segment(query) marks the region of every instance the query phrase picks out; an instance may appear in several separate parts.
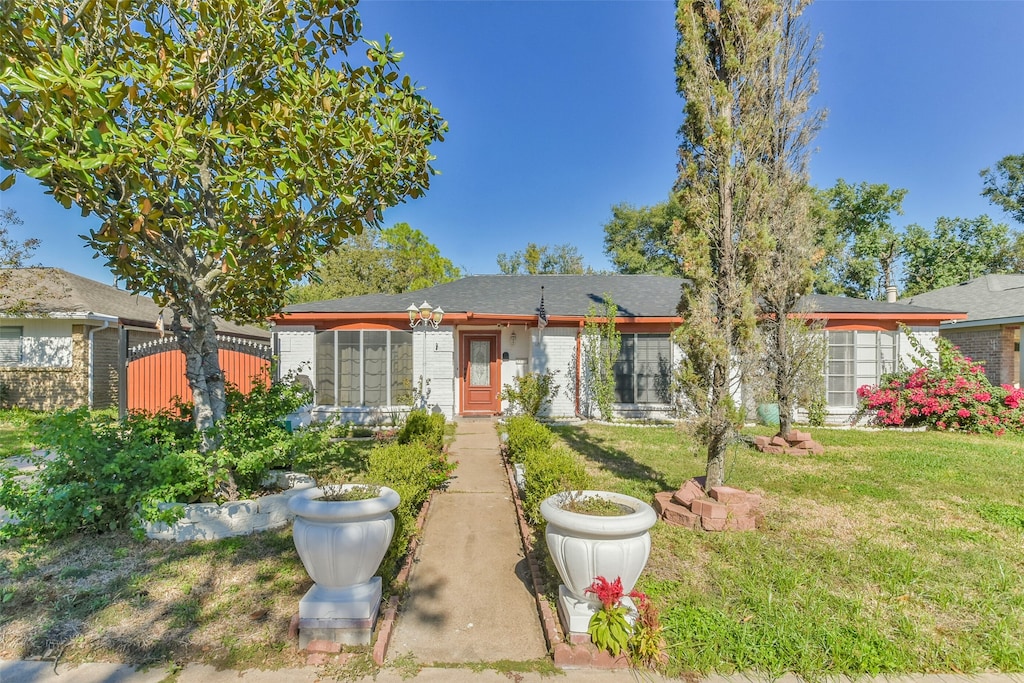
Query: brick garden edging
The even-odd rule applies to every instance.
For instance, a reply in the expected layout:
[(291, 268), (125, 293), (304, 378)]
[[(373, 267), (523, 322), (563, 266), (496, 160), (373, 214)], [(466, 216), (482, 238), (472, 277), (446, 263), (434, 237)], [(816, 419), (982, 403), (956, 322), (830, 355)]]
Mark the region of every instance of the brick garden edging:
[[(374, 662), (379, 666), (383, 666), (386, 660), (388, 650), (394, 630), (400, 599), (400, 592), (395, 592), (390, 597), (383, 611), (376, 639), (372, 652)], [(424, 503), (416, 519), (416, 532), (410, 542), (410, 546), (401, 568), (394, 581), (393, 586), (401, 586), (407, 583), (419, 544), (420, 534), (425, 524), (426, 517), (436, 491), (433, 491)]]
[(813, 440), (810, 434), (794, 429), (781, 436), (777, 435), (772, 437), (764, 436), (756, 436), (754, 440), (756, 450), (771, 454), (804, 455), (814, 454), (819, 455), (824, 453), (824, 449), (821, 444)]
[(513, 469), (506, 458), (502, 458), (506, 473), (517, 517), (518, 526), (524, 551), (530, 571), (532, 585), (539, 615), (543, 628), (545, 640), (556, 667), (563, 669), (623, 669), (630, 668), (630, 662), (626, 656), (614, 657), (605, 650), (600, 650), (587, 638), (574, 639), (567, 641), (558, 618), (545, 598), (541, 577), (539, 562), (531, 537), (531, 528), (526, 520)]

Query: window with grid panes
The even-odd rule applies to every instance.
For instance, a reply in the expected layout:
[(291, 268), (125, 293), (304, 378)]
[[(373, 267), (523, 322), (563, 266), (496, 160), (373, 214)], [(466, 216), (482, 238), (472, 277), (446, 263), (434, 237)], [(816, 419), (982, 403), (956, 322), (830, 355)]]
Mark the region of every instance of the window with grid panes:
[(668, 334), (622, 334), (619, 355), (613, 367), (615, 379), (616, 401), (620, 403), (651, 404), (662, 404), (670, 402), (672, 369), (671, 364), (671, 342)]
[(412, 374), (412, 332), (389, 330), (340, 330), (316, 333), (316, 404), (324, 406), (384, 406), (408, 403), (411, 398)]

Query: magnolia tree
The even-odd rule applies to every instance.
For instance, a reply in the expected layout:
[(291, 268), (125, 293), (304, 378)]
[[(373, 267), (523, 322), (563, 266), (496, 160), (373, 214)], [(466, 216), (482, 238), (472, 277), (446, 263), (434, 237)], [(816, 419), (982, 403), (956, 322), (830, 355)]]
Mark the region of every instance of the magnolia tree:
[[(205, 433), (204, 449), (216, 447), (215, 424), (225, 413), (225, 393), (214, 330), (214, 315), (242, 322), (262, 320), (279, 309), (286, 288), (346, 237), (378, 224), (385, 208), (424, 192), (432, 173), (429, 144), (443, 138), (446, 122), (397, 66), (402, 56), (389, 44), (362, 40), (360, 20), (352, 0), (137, 0), (122, 2), (12, 0), (5, 3), (0, 43), (0, 165), (39, 180), (60, 204), (100, 217), (102, 225), (84, 237), (131, 291), (150, 295), (173, 312), (172, 329), (186, 357), (197, 427)], [(5, 190), (13, 181), (13, 173), (1, 182)]]

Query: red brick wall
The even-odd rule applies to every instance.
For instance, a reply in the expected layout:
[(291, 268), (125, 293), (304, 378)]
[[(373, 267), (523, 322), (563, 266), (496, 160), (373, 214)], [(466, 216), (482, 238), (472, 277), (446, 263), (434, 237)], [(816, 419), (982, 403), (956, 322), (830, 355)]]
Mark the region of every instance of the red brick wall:
[(983, 361), (985, 365), (985, 374), (992, 384), (1012, 384), (1018, 381), (1017, 366), (1017, 355), (1014, 349), (1016, 328), (1012, 327), (972, 328), (960, 330), (942, 330), (941, 334), (959, 348), (962, 354), (976, 361)]

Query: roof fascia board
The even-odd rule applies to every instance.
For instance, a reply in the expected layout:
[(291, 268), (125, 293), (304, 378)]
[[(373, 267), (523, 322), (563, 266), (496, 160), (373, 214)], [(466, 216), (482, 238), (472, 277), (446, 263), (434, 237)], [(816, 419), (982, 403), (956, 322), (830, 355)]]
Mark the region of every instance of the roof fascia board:
[(11, 319), (21, 319), (44, 320), (48, 319), (63, 320), (80, 320), (104, 322), (117, 323), (120, 319), (116, 316), (111, 316), (102, 314), (77, 312), (71, 311), (58, 311), (44, 314), (30, 314), (16, 315), (2, 314), (0, 317)]
[(971, 320), (949, 320), (941, 322), (940, 329), (945, 330), (982, 327), (1000, 326), (1015, 324), (1024, 324), (1024, 316), (1006, 316), (1008, 317)]
[(964, 320), (968, 317), (966, 313), (948, 313), (944, 312), (940, 314), (928, 313), (870, 313), (862, 312), (858, 313), (850, 312), (833, 313), (822, 311), (800, 313), (800, 317), (831, 320), (862, 320), (867, 319), (893, 321), (935, 321), (936, 325), (947, 321)]
[[(408, 312), (385, 312), (379, 313), (357, 312), (296, 312), (273, 316), (269, 320), (278, 326), (315, 323), (360, 322), (403, 322), (408, 325)], [(513, 323), (536, 323), (537, 315), (482, 314), (470, 311), (463, 313), (445, 312), (443, 323), (463, 323), (484, 324)], [(684, 320), (678, 316), (664, 316), (656, 317), (618, 316), (615, 323), (631, 324), (642, 323), (662, 324), (671, 323), (681, 324)], [(587, 316), (555, 315), (548, 315), (548, 325), (554, 325), (560, 323), (576, 326)], [(607, 318), (594, 318), (598, 323), (607, 322)]]

